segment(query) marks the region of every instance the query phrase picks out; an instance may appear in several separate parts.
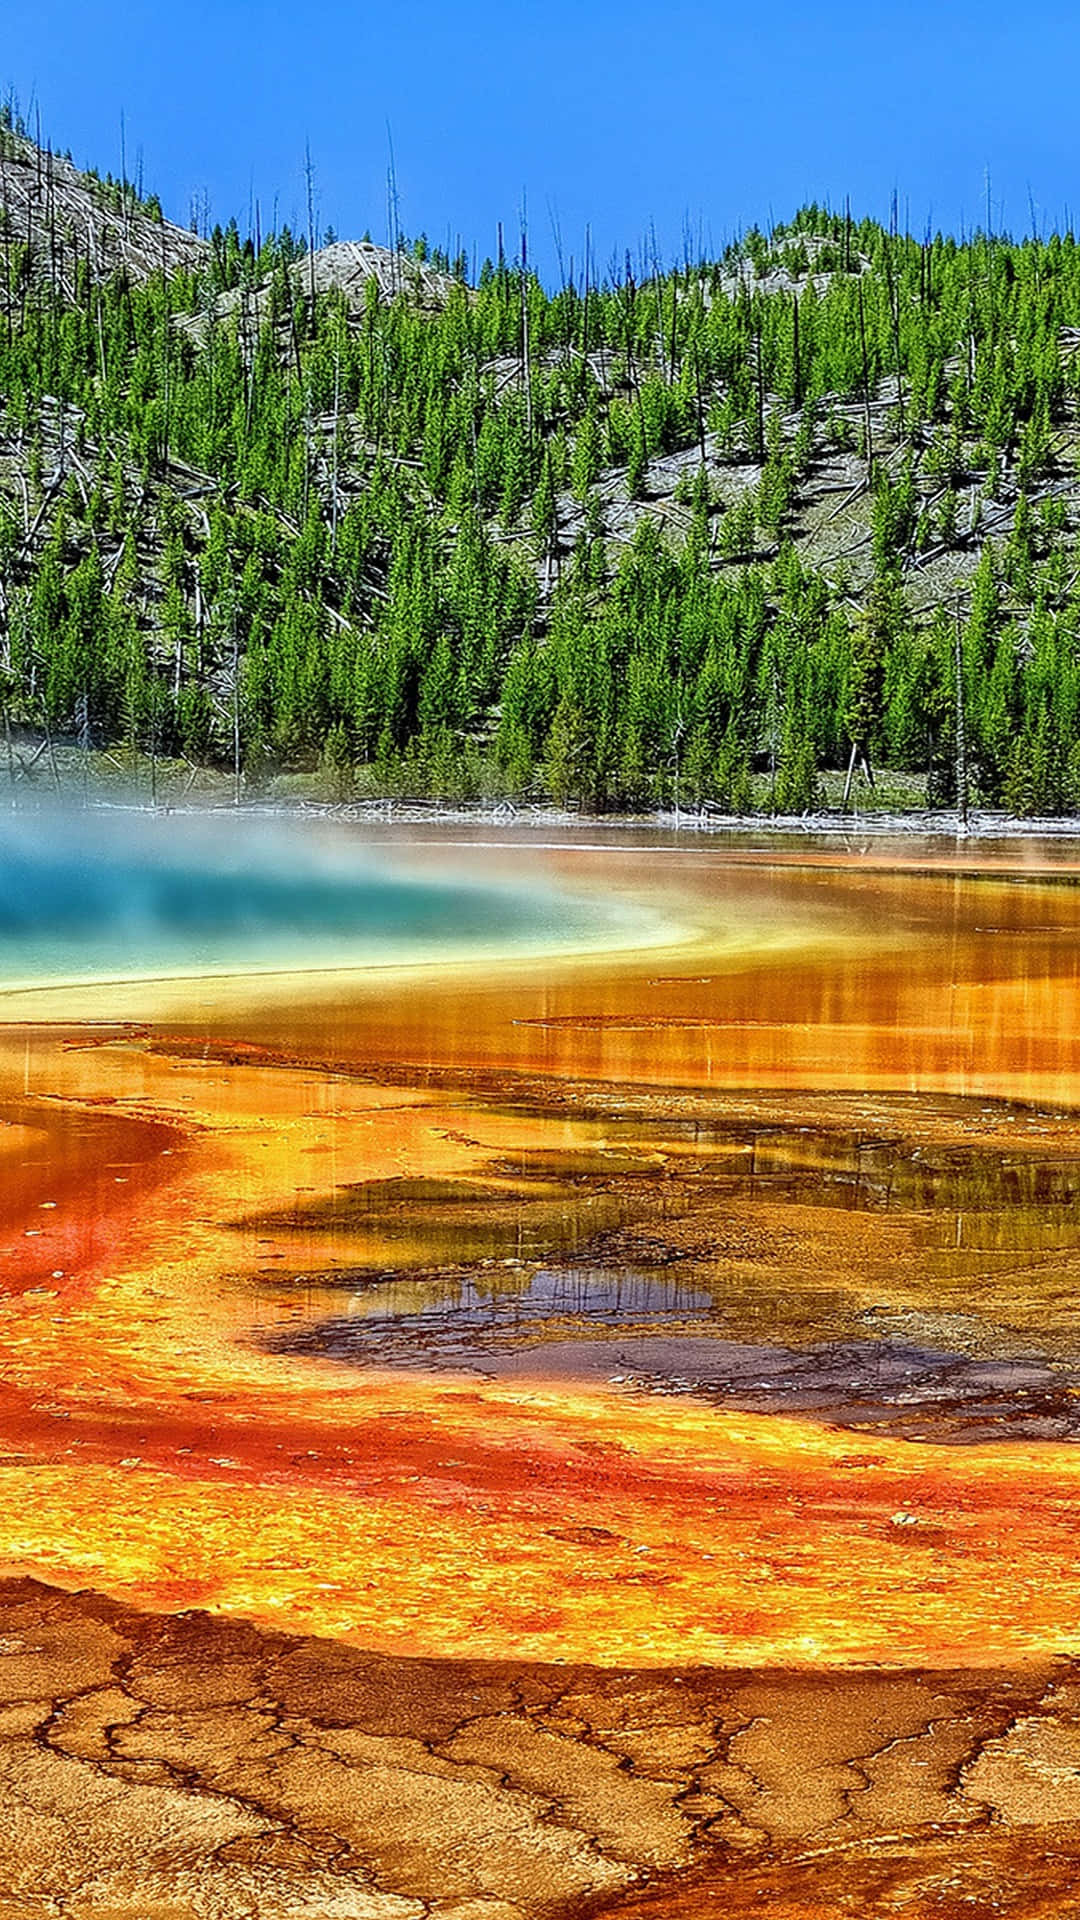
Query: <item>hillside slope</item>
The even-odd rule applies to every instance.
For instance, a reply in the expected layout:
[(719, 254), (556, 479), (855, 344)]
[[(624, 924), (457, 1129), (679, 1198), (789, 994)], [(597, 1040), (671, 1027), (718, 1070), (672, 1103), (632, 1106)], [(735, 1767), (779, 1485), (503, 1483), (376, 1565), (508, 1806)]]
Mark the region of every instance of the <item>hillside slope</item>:
[(141, 200), (132, 185), (79, 171), (69, 158), (40, 147), (9, 125), (0, 124), (0, 229), (9, 267), (7, 292), (19, 296), (33, 284), (46, 281), (58, 297), (75, 301), (80, 263), (96, 281), (122, 270), (141, 278), (150, 273), (203, 265), (208, 252), (207, 243), (195, 234), (164, 219), (157, 199)]
[(753, 230), (723, 258), (565, 286), (552, 294), (521, 268), (489, 262), (472, 289), (436, 254), (337, 242), (308, 257), (287, 232), (255, 244), (232, 225), (205, 241), (7, 132), (0, 188), (0, 598), (5, 726), (16, 780), (38, 747), (59, 738), (230, 769), (238, 789), (319, 768), (334, 791), (459, 798), (482, 794), (607, 806), (811, 806), (827, 769), (888, 769), (913, 797), (950, 800), (957, 790), (1023, 811), (1072, 807), (1080, 798), (1077, 512), (1080, 255), (1072, 239), (914, 238), (809, 208), (767, 238)]

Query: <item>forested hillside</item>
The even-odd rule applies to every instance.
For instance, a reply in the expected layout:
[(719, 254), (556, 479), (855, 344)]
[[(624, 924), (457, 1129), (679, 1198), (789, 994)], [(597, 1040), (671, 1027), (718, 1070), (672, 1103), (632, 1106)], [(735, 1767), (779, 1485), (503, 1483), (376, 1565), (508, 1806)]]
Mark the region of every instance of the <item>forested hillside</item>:
[(125, 182), (99, 181), (36, 147), (8, 113), (0, 135), (0, 710), (13, 780), (65, 741), (222, 768), (242, 793), (308, 768), (335, 794), (556, 800), (600, 810), (668, 806), (801, 811), (816, 803), (824, 769), (891, 769), (932, 802), (952, 802), (959, 782), (984, 803), (1032, 813), (1080, 806), (1080, 567), (1076, 533), (1080, 403), (1080, 251), (1072, 237), (918, 237), (811, 205), (768, 236), (752, 230), (721, 259), (664, 266), (640, 248), (602, 274), (586, 255), (550, 290), (532, 272), (520, 237), (475, 276), (418, 241), (389, 250), (278, 233), (190, 235)]

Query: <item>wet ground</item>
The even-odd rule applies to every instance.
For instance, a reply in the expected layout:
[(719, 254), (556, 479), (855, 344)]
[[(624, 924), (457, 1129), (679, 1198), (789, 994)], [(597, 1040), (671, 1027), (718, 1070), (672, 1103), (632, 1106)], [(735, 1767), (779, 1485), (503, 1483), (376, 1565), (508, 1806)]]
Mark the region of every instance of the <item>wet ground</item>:
[[(1080, 1434), (1080, 1352), (1073, 1352), (1071, 1301), (1064, 1315), (1028, 1335), (988, 1319), (989, 1283), (1001, 1294), (1021, 1275), (1044, 1294), (1047, 1263), (1072, 1269), (1080, 1248), (1080, 1161), (1072, 1157), (905, 1141), (903, 1107), (896, 1107), (889, 1138), (809, 1125), (757, 1127), (628, 1119), (625, 1105), (607, 1119), (606, 1143), (574, 1152), (534, 1151), (522, 1166), (495, 1160), (491, 1182), (373, 1181), (242, 1224), (285, 1237), (327, 1233), (357, 1254), (392, 1245), (400, 1264), (301, 1270), (263, 1268), (254, 1284), (260, 1299), (303, 1298), (303, 1316), (264, 1337), (270, 1352), (317, 1355), (351, 1365), (447, 1371), (485, 1378), (602, 1382), (630, 1391), (693, 1396), (722, 1410), (807, 1413), (835, 1427), (878, 1429), (903, 1438), (962, 1444), (1007, 1440), (1071, 1440)], [(809, 1210), (836, 1209), (903, 1229), (911, 1275), (962, 1283), (976, 1269), (979, 1289), (966, 1311), (914, 1313), (872, 1304), (854, 1316), (842, 1283), (798, 1315), (799, 1344), (761, 1338), (762, 1302), (733, 1287), (723, 1257), (745, 1221), (745, 1258), (764, 1249), (779, 1220), (789, 1241)], [(772, 1287), (766, 1304), (779, 1334), (795, 1309), (793, 1270), (784, 1290)], [(537, 1257), (562, 1251), (562, 1265), (537, 1265)]]
[[(618, 1307), (590, 1308), (572, 1316), (579, 1331), (600, 1318), (603, 1330), (597, 1337), (559, 1337), (568, 1306), (542, 1287), (541, 1301), (560, 1310), (560, 1323), (542, 1318), (540, 1305), (479, 1314), (479, 1302), (462, 1289), (466, 1326), (448, 1328), (446, 1312), (436, 1309), (385, 1320), (332, 1318), (275, 1339), (272, 1351), (313, 1354), (354, 1363), (461, 1371), (489, 1379), (601, 1381), (633, 1391), (694, 1396), (721, 1409), (759, 1413), (809, 1413), (838, 1428), (879, 1430), (907, 1439), (971, 1445), (984, 1441), (1080, 1439), (1080, 1370), (1057, 1362), (996, 1361), (886, 1341), (842, 1343), (798, 1349), (731, 1342), (702, 1331), (616, 1333)], [(650, 1298), (666, 1291), (654, 1282), (606, 1287), (603, 1274), (573, 1274), (574, 1291), (580, 1295), (595, 1280), (600, 1295)], [(677, 1286), (669, 1302), (648, 1312), (650, 1322), (683, 1315)], [(557, 1277), (540, 1274), (541, 1284)]]
[(1080, 1533), (1080, 896), (1066, 855), (1015, 853), (1017, 875), (972, 879), (928, 856), (923, 870), (671, 852), (666, 866), (631, 846), (535, 856), (680, 918), (682, 942), (661, 955), (270, 985), (239, 980), (20, 998), (0, 1042), (0, 1917), (53, 1913), (85, 1920), (506, 1920), (611, 1914), (1045, 1919), (1080, 1912)]

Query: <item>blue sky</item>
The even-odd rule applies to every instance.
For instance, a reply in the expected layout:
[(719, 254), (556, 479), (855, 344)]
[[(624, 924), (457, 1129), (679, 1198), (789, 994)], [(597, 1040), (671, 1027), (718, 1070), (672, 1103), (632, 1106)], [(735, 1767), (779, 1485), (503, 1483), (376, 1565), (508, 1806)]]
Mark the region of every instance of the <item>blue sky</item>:
[(273, 214), (302, 223), (304, 143), (310, 141), (321, 226), (386, 237), (387, 123), (392, 131), (403, 228), (480, 257), (494, 252), (497, 221), (516, 235), (524, 198), (534, 259), (548, 276), (556, 273), (555, 223), (566, 255), (580, 259), (587, 224), (601, 265), (654, 227), (662, 256), (681, 254), (687, 228), (715, 249), (748, 224), (783, 218), (810, 197), (886, 216), (894, 187), (914, 229), (969, 226), (984, 219), (988, 170), (995, 227), (1029, 230), (1033, 198), (1037, 223), (1049, 227), (1080, 208), (1080, 147), (1075, 106), (1080, 57), (1080, 9), (1074, 4), (867, 0), (773, 0), (770, 6), (692, 0), (551, 0), (544, 5), (327, 0), (231, 0), (87, 5), (84, 0), (8, 0), (0, 58), (0, 83), (40, 105), (43, 130), (80, 163), (119, 173), (122, 115), (129, 174), (141, 155), (145, 188), (158, 190), (169, 215), (187, 223), (194, 196), (208, 195), (213, 218), (245, 220), (257, 195), (265, 226)]

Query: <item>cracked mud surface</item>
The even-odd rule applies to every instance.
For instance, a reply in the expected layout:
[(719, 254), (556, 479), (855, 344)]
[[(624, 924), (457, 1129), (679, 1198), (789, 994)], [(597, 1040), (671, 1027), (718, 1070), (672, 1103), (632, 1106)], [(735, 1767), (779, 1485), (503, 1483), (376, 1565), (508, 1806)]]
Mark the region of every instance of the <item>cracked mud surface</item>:
[(1080, 894), (1048, 882), (729, 864), (715, 850), (668, 873), (612, 864), (709, 924), (697, 940), (662, 956), (418, 978), (104, 989), (21, 1001), (0, 1033), (0, 1577), (0, 1920), (524, 1920), (597, 1915), (1056, 1920), (1080, 1911), (1080, 1552)]
[(1017, 1671), (833, 1674), (689, 1670), (621, 1671), (569, 1665), (395, 1660), (198, 1615), (162, 1617), (15, 1579), (0, 1585), (0, 1913), (145, 1920), (150, 1916), (354, 1916), (359, 1920), (531, 1920), (531, 1916), (762, 1912), (812, 1914), (1028, 1915), (1075, 1912), (1080, 1861), (1080, 1666), (1063, 1661)]

